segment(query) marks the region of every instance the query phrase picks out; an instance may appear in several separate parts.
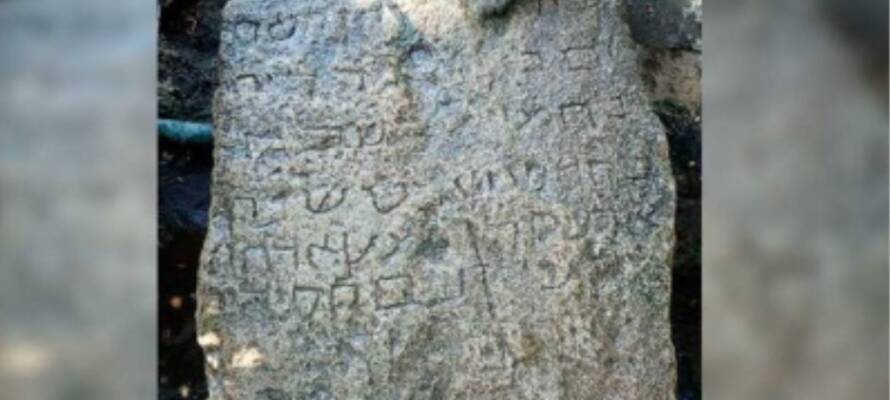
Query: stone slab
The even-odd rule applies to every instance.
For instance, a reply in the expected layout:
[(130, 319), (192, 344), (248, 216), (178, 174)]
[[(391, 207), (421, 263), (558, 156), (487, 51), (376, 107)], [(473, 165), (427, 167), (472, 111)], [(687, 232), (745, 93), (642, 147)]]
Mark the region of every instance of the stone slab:
[(575, 0), (508, 1), (306, 0), (263, 1), (231, 0), (223, 13), (220, 82), (215, 101), (216, 144), (209, 231), (202, 258), (199, 288), (199, 339), (206, 352), (211, 399), (674, 399), (675, 374), (669, 322), (670, 271), (675, 195), (663, 129), (643, 99), (635, 49), (617, 1)]

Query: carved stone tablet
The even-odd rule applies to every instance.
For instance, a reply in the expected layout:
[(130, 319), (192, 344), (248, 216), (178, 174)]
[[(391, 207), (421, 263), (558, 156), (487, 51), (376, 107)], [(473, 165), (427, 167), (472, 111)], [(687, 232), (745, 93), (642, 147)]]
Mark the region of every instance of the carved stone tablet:
[(231, 0), (225, 10), (221, 54), (221, 83), (215, 101), (216, 151), (210, 229), (203, 253), (199, 292), (199, 342), (205, 348), (211, 399), (673, 399), (675, 371), (668, 319), (674, 195), (664, 131), (642, 98), (634, 49), (617, 0), (278, 0)]

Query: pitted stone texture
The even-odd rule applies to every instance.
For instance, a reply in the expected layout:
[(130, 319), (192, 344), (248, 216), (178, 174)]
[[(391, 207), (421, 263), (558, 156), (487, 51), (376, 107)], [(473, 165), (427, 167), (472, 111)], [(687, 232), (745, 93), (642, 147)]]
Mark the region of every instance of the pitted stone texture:
[(216, 152), (210, 227), (203, 255), (199, 291), (199, 333), (208, 358), (209, 389), (214, 399), (673, 399), (675, 376), (668, 315), (674, 196), (664, 132), (641, 96), (635, 53), (617, 1), (571, 0), (515, 1), (499, 13), (480, 18), (468, 2), (447, 0), (305, 0), (263, 1), (231, 0), (225, 9), (221, 54), (221, 85), (215, 98)]

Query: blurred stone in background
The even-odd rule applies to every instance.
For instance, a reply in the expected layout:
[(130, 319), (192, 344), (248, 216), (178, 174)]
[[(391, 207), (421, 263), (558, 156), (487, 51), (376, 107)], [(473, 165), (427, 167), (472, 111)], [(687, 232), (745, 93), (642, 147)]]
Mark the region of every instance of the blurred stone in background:
[(0, 386), (3, 399), (112, 399), (151, 398), (156, 390), (156, 252), (155, 109), (155, 46), (154, 5), (137, 0), (9, 0), (0, 2)]
[(704, 267), (704, 397), (726, 399), (886, 399), (888, 395), (888, 224), (887, 35), (887, 1), (727, 1), (708, 2), (704, 83), (706, 146), (705, 150)]

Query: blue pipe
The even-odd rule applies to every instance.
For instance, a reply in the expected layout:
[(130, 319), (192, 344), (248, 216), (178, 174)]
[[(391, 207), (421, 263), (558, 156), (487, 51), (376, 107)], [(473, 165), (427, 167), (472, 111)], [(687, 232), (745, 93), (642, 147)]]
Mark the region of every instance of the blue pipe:
[(158, 132), (160, 136), (175, 142), (186, 144), (213, 144), (213, 128), (211, 124), (167, 119), (158, 119)]

